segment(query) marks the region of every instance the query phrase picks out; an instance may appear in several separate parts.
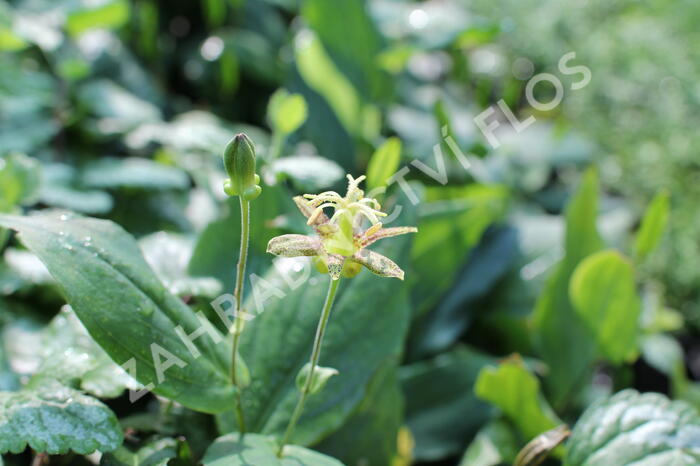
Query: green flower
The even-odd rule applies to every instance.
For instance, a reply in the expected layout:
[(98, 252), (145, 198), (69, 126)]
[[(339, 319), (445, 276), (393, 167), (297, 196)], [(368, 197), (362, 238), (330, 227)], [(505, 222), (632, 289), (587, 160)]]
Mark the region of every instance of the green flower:
[[(329, 191), (316, 195), (305, 194), (294, 198), (295, 203), (307, 219), (307, 224), (313, 227), (318, 236), (291, 234), (275, 237), (268, 243), (267, 252), (279, 256), (288, 257), (313, 256), (317, 265), (322, 272), (328, 272), (335, 281), (341, 276), (350, 277), (357, 275), (363, 266), (378, 275), (386, 277), (404, 278), (404, 271), (390, 259), (365, 248), (381, 239), (416, 232), (416, 227), (402, 227), (384, 228), (378, 218), (386, 216), (377, 200), (364, 197), (364, 193), (359, 187), (365, 176), (355, 179), (348, 174), (348, 187), (346, 195), (342, 198), (337, 192)], [(361, 225), (366, 217), (372, 226), (362, 232)], [(335, 211), (329, 219), (324, 211), (328, 207)]]

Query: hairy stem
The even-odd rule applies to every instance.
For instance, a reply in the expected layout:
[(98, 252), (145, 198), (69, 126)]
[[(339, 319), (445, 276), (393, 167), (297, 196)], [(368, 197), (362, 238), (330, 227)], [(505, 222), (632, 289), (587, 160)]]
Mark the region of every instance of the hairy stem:
[(322, 342), (330, 315), (331, 310), (340, 281), (331, 278), (325, 302), (317, 328), (310, 360), (311, 367), (309, 376), (302, 390), (298, 401), (286, 430), (279, 448), (277, 456), (281, 458), (284, 447), (288, 442), (301, 415), (307, 398), (310, 392), (314, 375), (320, 356)]
[(241, 312), (242, 306), (242, 301), (249, 242), (250, 206), (250, 202), (239, 197), (240, 201), (241, 219), (241, 231), (240, 252), (237, 267), (237, 272), (234, 292), (235, 306), (234, 320), (232, 332), (233, 342), (232, 348), (231, 381), (235, 388), (236, 403), (235, 410), (240, 433), (242, 434), (246, 432), (244, 412), (243, 414), (241, 391), (238, 379), (238, 370), (237, 363), (240, 343), (240, 339), (243, 329), (244, 320)]

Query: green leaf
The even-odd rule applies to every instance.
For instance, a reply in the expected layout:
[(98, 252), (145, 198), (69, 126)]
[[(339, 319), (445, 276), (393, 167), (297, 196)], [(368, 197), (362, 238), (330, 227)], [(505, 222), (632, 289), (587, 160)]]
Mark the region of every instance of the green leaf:
[(639, 316), (641, 312), (641, 303), (637, 295), (633, 268), (630, 262), (616, 251), (607, 250), (593, 254), (582, 261), (575, 270), (570, 280), (570, 299), (579, 315), (592, 331), (599, 346), (606, 358), (614, 363), (634, 360), (638, 351)]
[(116, 449), (122, 442), (123, 438), (121, 429), (113, 412), (97, 400), (80, 392), (64, 386), (56, 381), (48, 379), (38, 379), (18, 392), (0, 392), (0, 453), (21, 453), (28, 446), (37, 451), (52, 454), (62, 454), (72, 450), (79, 454), (90, 454), (96, 450), (109, 451)]
[(167, 466), (171, 460), (178, 459), (182, 456), (180, 452), (183, 450), (184, 441), (166, 437), (150, 441), (145, 445), (134, 452), (123, 446), (113, 452), (104, 454), (100, 461), (100, 466)]
[(574, 427), (571, 437), (567, 444), (566, 466), (605, 466), (616, 465), (655, 466), (688, 466), (700, 464), (700, 417), (693, 407), (683, 401), (671, 401), (663, 395), (655, 393), (640, 394), (633, 390), (624, 390), (607, 399), (595, 403), (586, 410)]
[(412, 288), (412, 299), (419, 313), (427, 311), (450, 286), (471, 250), (478, 242), (487, 227), (503, 216), (508, 200), (508, 191), (505, 187), (497, 185), (471, 185), (464, 187), (439, 187), (426, 189), (426, 202), (421, 204), (419, 208), (420, 218), (418, 226), (420, 233), (416, 236), (411, 253), (413, 267), (421, 278)]
[(194, 247), (194, 241), (184, 236), (162, 231), (139, 239), (139, 245), (147, 262), (172, 294), (179, 296), (195, 296), (213, 299), (219, 296), (223, 290), (222, 283), (212, 277), (191, 277), (187, 271)]
[(496, 367), (487, 367), (482, 369), (476, 382), (474, 390), (477, 396), (496, 405), (519, 429), (525, 437), (529, 440), (561, 423), (544, 399), (541, 393), (539, 380), (530, 372), (519, 357), (507, 360)]
[(323, 454), (294, 445), (285, 446), (283, 458), (281, 459), (276, 456), (278, 445), (274, 438), (255, 434), (246, 434), (242, 441), (237, 434), (230, 434), (217, 439), (207, 451), (202, 461), (204, 466), (250, 466), (254, 465), (277, 466), (343, 466), (340, 462)]
[(375, 133), (373, 129), (367, 127), (372, 127), (372, 117), (376, 109), (370, 105), (366, 105), (351, 82), (343, 74), (333, 62), (317, 36), (311, 30), (302, 30), (295, 39), (295, 53), (296, 63), (299, 73), (307, 85), (326, 100), (345, 129), (352, 135), (359, 136), (368, 132)]
[(43, 261), (59, 285), (67, 300), (90, 334), (113, 359), (145, 386), (153, 383), (154, 392), (177, 401), (190, 408), (207, 412), (220, 412), (233, 404), (233, 390), (228, 375), (230, 353), (228, 341), (216, 343), (209, 332), (194, 340), (193, 345), (201, 354), (195, 358), (174, 329), (180, 324), (185, 334), (190, 335), (201, 327), (202, 323), (191, 309), (165, 289), (145, 262), (133, 238), (112, 222), (56, 213), (25, 217), (0, 215), (0, 225), (17, 230), (22, 242)]
[(69, 34), (75, 37), (91, 29), (102, 28), (115, 29), (126, 23), (129, 19), (129, 2), (125, 0), (100, 0), (96, 1), (83, 1), (79, 3), (80, 7), (72, 10), (68, 14), (66, 25)]
[(653, 199), (644, 215), (641, 225), (636, 237), (635, 244), (635, 252), (637, 259), (641, 261), (657, 246), (668, 223), (670, 205), (670, 198), (669, 193), (665, 191), (661, 191)]
[[(281, 434), (286, 427), (299, 395), (295, 385), (296, 375), (309, 358), (315, 332), (328, 285), (328, 276), (318, 274), (304, 258), (294, 259), (277, 259), (278, 266), (252, 283), (245, 309), (257, 316), (247, 324), (242, 336), (241, 353), (251, 369), (252, 385), (242, 393), (247, 421), (252, 431), (267, 434)], [(308, 400), (304, 413), (292, 438), (293, 443), (305, 445), (311, 444), (339, 427), (361, 401), (370, 378), (387, 358), (400, 353), (407, 329), (410, 311), (405, 285), (400, 281), (377, 277), (368, 271), (362, 271), (357, 277), (342, 280), (329, 321), (320, 358), (320, 365), (336, 368), (340, 374), (331, 379), (324, 390)], [(400, 265), (405, 263), (412, 235), (404, 235), (378, 243), (377, 251), (396, 261)], [(414, 224), (414, 213), (408, 201), (404, 199), (402, 214), (395, 225)], [(293, 283), (304, 277), (304, 272), (293, 273), (301, 265), (310, 277), (294, 288), (287, 280)]]
[(6, 157), (0, 158), (0, 212), (8, 212), (13, 206), (25, 203), (30, 203), (36, 200), (41, 182), (40, 177), (40, 167), (37, 160), (26, 156), (22, 154), (12, 154)]
[(276, 175), (284, 177), (288, 176), (300, 190), (310, 192), (315, 192), (333, 185), (343, 178), (345, 173), (342, 167), (333, 161), (317, 155), (295, 155), (276, 159), (267, 167)]
[(307, 117), (307, 105), (304, 97), (300, 94), (291, 94), (283, 89), (278, 89), (272, 96), (269, 102), (267, 111), (269, 119), (274, 130), (279, 132), (286, 136), (294, 132), (303, 124)]
[(160, 164), (151, 160), (133, 157), (124, 159), (109, 157), (101, 157), (100, 159), (87, 165), (82, 173), (81, 180), (83, 185), (90, 188), (118, 188), (163, 189), (186, 189), (189, 185), (189, 180), (185, 172), (177, 168)]
[(339, 430), (315, 446), (316, 449), (349, 465), (363, 464), (369, 466), (380, 466), (390, 464), (397, 453), (397, 442), (403, 416), (403, 398), (399, 383), (396, 364), (393, 359), (384, 364), (372, 378), (364, 398), (350, 417)]
[(366, 183), (368, 192), (378, 188), (384, 187), (388, 184), (388, 180), (397, 172), (399, 166), (401, 155), (401, 140), (395, 137), (391, 137), (384, 142), (373, 154), (369, 162), (367, 170), (367, 179)]
[(79, 385), (81, 389), (95, 396), (102, 398), (113, 398), (119, 396), (127, 388), (136, 390), (139, 386), (127, 373), (113, 362), (103, 349), (99, 347), (89, 335), (70, 307), (66, 306), (51, 322), (42, 333), (42, 343), (41, 347), (42, 361), (37, 371), (39, 375), (50, 376), (69, 386), (75, 378), (80, 381)]
[(602, 241), (596, 229), (596, 216), (598, 208), (598, 181), (596, 172), (590, 168), (584, 175), (579, 189), (567, 207), (566, 214), (565, 256), (547, 280), (545, 287), (536, 304), (533, 317), (534, 341), (541, 356), (548, 365), (550, 372), (546, 380), (547, 388), (554, 406), (559, 406), (571, 400), (573, 391), (582, 384), (595, 353), (595, 342), (588, 328), (569, 300), (569, 281), (576, 267), (582, 259), (602, 248)]
[(474, 393), (474, 387), (478, 374), (486, 365), (494, 363), (494, 359), (484, 354), (463, 346), (458, 347), (431, 360), (421, 362), (402, 367), (400, 372), (403, 392), (406, 399), (406, 422), (415, 440), (413, 455), (416, 459), (430, 461), (444, 458), (462, 452), (468, 441), (489, 418), (492, 414), (491, 407), (477, 398)]
[(507, 463), (511, 463), (517, 454), (518, 450), (518, 441), (512, 427), (502, 420), (493, 420), (484, 427), (479, 432), (464, 454), (459, 466), (495, 466)]
[[(313, 379), (310, 386), (310, 394), (315, 394), (322, 390), (331, 377), (338, 375), (338, 371), (334, 368), (317, 366), (316, 367), (313, 373)], [(302, 391), (306, 385), (310, 375), (311, 365), (310, 363), (306, 363), (299, 372), (296, 379), (297, 390)]]

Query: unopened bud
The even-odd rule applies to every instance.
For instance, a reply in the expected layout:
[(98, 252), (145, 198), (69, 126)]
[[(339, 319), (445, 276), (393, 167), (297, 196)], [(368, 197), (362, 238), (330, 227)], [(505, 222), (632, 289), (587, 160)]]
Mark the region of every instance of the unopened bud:
[(255, 149), (251, 140), (245, 134), (240, 133), (231, 140), (226, 147), (224, 153), (224, 165), (229, 178), (225, 181), (224, 190), (229, 196), (240, 196), (247, 201), (251, 201), (258, 197), (262, 190), (259, 185), (260, 179), (256, 172)]

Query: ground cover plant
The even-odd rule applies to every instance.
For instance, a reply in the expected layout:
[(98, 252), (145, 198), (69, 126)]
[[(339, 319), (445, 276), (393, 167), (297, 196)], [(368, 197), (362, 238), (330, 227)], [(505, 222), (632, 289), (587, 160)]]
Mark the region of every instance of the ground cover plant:
[(697, 246), (694, 207), (696, 72), (693, 59), (698, 7), (690, 2), (586, 2), (575, 7), (557, 1), (257, 0), (162, 2), (155, 0), (13, 0), (0, 2), (0, 465), (498, 466), (700, 465), (700, 398), (697, 326)]

